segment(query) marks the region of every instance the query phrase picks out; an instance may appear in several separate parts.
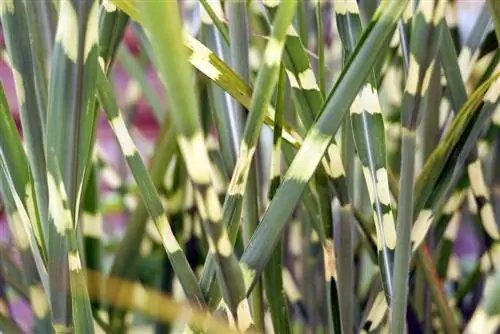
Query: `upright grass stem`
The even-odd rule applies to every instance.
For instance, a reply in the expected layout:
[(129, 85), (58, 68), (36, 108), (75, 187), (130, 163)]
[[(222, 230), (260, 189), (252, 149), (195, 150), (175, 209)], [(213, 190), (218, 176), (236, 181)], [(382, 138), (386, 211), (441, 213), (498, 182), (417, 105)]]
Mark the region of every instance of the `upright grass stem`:
[[(245, 1), (240, 0), (227, 3), (230, 21), (229, 26), (229, 30), (231, 61), (232, 66), (237, 74), (248, 84), (250, 83), (249, 48), (249, 29), (247, 13)], [(243, 208), (243, 213), (244, 223), (243, 228), (244, 246), (246, 247), (258, 223), (260, 212), (258, 177), (259, 173), (257, 161), (254, 158), (251, 163), (248, 178), (244, 199)], [(253, 315), (257, 329), (264, 330), (264, 312), (263, 291), (262, 284), (259, 283), (250, 296)], [(235, 153), (239, 152), (242, 130), (242, 122), (246, 113), (244, 107), (237, 103), (237, 107), (230, 116), (233, 130), (240, 131), (238, 138), (238, 142)], [(276, 121), (277, 111), (275, 117), (275, 122), (282, 123), (281, 121)]]
[[(398, 242), (396, 246), (396, 254), (394, 274), (394, 294), (395, 298), (391, 306), (390, 321), (392, 333), (404, 333), (406, 321), (406, 310), (408, 291), (408, 274), (411, 251), (411, 228), (413, 220), (413, 207), (415, 168), (416, 129), (420, 122), (422, 105), (427, 95), (429, 82), (424, 78), (432, 76), (434, 63), (436, 60), (440, 38), (440, 26), (443, 20), (445, 1), (438, 0), (431, 2), (421, 2), (418, 7), (413, 24), (412, 38), (410, 46), (410, 60), (402, 108), (402, 161), (401, 168), (397, 230)], [(429, 48), (423, 48), (421, 44), (425, 40)]]

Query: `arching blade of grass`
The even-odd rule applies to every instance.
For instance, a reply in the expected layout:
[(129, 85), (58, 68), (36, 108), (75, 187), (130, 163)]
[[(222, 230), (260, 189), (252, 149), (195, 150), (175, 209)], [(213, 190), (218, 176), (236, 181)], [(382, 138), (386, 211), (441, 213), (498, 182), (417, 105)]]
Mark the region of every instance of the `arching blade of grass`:
[[(77, 227), (80, 208), (80, 201), (86, 175), (86, 169), (90, 161), (92, 143), (95, 135), (95, 90), (98, 50), (98, 31), (97, 27), (98, 1), (83, 3), (76, 1), (60, 2), (58, 25), (52, 59), (52, 65), (49, 84), (46, 157), (47, 163), (47, 179), (55, 180), (57, 171), (61, 173), (61, 185), (58, 181), (57, 187), (64, 185), (72, 220)], [(50, 284), (53, 325), (59, 331), (72, 326), (69, 302), (69, 282), (68, 257), (65, 231), (67, 220), (61, 220), (57, 213), (58, 208), (54, 208), (55, 212), (49, 215), (49, 248), (48, 252), (49, 260), (48, 267)]]
[[(253, 94), (252, 89), (247, 85), (243, 79), (234, 73), (235, 72), (219, 58), (209, 49), (193, 37), (184, 33), (183, 38), (184, 44), (188, 50), (188, 58), (190, 63), (229, 94), (248, 110), (251, 110), (250, 105)], [(111, 0), (116, 6), (125, 12), (133, 19), (143, 24), (143, 20), (136, 6), (134, 0)], [(299, 141), (300, 136), (288, 124), (284, 123), (283, 128), (283, 139), (295, 147), (300, 146)], [(274, 110), (270, 104), (266, 110), (266, 116), (264, 122), (266, 125), (272, 128), (274, 121)]]
[[(31, 222), (38, 219), (38, 209), (34, 200), (34, 194), (28, 162), (26, 155), (13, 118), (11, 113), (2, 87), (0, 87), (0, 127), (2, 130), (0, 133), (0, 150), (4, 171), (3, 178), (7, 182), (3, 187), (11, 193), (6, 195), (6, 200), (10, 198), (14, 203), (18, 212), (15, 215), (24, 222), (28, 222), (30, 225), (23, 228), (32, 233), (27, 233), (29, 240), (36, 240), (35, 244), (30, 246), (36, 246), (36, 251), (32, 249), (33, 254), (38, 253), (43, 259), (42, 265), (47, 259), (44, 246), (39, 238), (41, 231), (36, 229), (40, 226)], [(25, 211), (27, 215), (26, 220), (21, 215), (21, 211)], [(18, 198), (19, 202), (15, 199)]]
[[(462, 108), (467, 99), (467, 94), (464, 82), (464, 74), (468, 77), (470, 70), (467, 66), (473, 54), (479, 46), (479, 41), (489, 20), (488, 13), (485, 6), (472, 32), (458, 58), (455, 60), (453, 51), (450, 47), (450, 35), (446, 33), (446, 28), (444, 37), (447, 39), (447, 43), (443, 43), (441, 51), (449, 56), (443, 63), (446, 63), (446, 72), (447, 82), (451, 83), (449, 87), (453, 108), (457, 111)], [(478, 209), (481, 222), (490, 239), (498, 240), (500, 236), (494, 219), (492, 207), (489, 198), (489, 192), (484, 185), (484, 176), (482, 170), (481, 164), (478, 160), (478, 148), (475, 147), (467, 161), (467, 171), (470, 179), (471, 187), (478, 205)], [(461, 72), (455, 72), (457, 65)]]
[[(23, 225), (24, 224), (20, 217), (14, 200), (10, 194), (9, 186), (3, 171), (0, 171), (0, 190), (8, 217), (9, 228), (11, 232), (15, 245), (20, 254), (20, 274), (17, 281), (18, 284), (23, 284), (27, 290), (27, 298), (31, 304), (35, 321), (34, 326), (36, 330), (47, 331), (51, 330), (51, 323), (49, 317), (49, 307), (46, 295), (43, 289), (37, 269), (36, 263), (31, 251), (30, 246), (29, 237)], [(2, 276), (5, 277), (5, 270), (4, 263), (2, 263)]]
[(287, 172), (284, 179), (252, 239), (252, 243), (245, 251), (241, 259), (241, 264), (255, 277), (259, 276), (268, 260), (276, 243), (279, 238), (293, 207), (297, 202), (325, 153), (333, 135), (338, 129), (349, 107), (354, 100), (358, 90), (367, 78), (383, 44), (388, 41), (399, 17), (406, 6), (406, 0), (396, 2), (383, 2), (373, 20), (367, 28), (335, 86), (324, 107), (322, 112), (314, 123), (290, 167)]
[[(49, 306), (40, 277), (47, 279), (44, 262), (39, 251), (40, 245), (35, 241), (36, 237), (30, 219), (36, 219), (36, 207), (28, 208), (34, 204), (33, 200), (34, 196), (27, 159), (13, 119), (8, 107), (3, 88), (0, 87), (0, 129), (0, 148), (2, 164), (2, 170), (0, 170), (0, 189), (5, 207), (8, 214), (9, 226), (15, 242), (20, 253), (21, 265), (24, 280), (29, 292), (28, 298), (33, 306), (39, 305), (39, 308), (33, 307), (36, 322), (34, 327), (41, 330), (50, 329)], [(28, 217), (23, 218), (22, 212), (31, 212), (34, 218)], [(19, 198), (20, 202), (15, 201), (15, 197)], [(38, 268), (42, 269), (40, 274)]]
[(394, 275), (394, 292), (395, 298), (391, 306), (391, 331), (398, 332), (403, 332), (406, 325), (406, 311), (408, 288), (408, 273), (411, 255), (411, 229), (413, 221), (413, 208), (416, 148), (416, 130), (422, 118), (422, 105), (427, 95), (429, 83), (438, 52), (445, 7), (445, 1), (440, 0), (419, 3), (414, 19), (411, 37), (408, 74), (402, 105), (402, 168), (398, 204), (398, 242), (396, 248)]
[[(138, 152), (136, 147), (132, 140), (117, 106), (109, 84), (101, 68), (98, 73), (98, 96), (100, 103), (104, 110), (127, 161), (127, 162), (140, 190), (144, 203), (145, 207), (151, 216), (157, 228), (162, 240), (162, 243), (168, 255), (175, 272), (179, 277), (186, 296), (198, 305), (204, 305), (204, 299), (194, 274), (182, 250), (173, 233), (157, 191)], [(120, 257), (123, 262), (115, 262), (112, 272), (113, 274), (115, 270), (126, 271), (122, 266), (127, 266), (128, 258)], [(140, 231), (146, 227), (141, 224), (137, 223), (131, 231)], [(129, 251), (131, 247), (124, 244), (123, 252)], [(128, 232), (126, 237), (133, 238)], [(164, 174), (162, 173), (157, 177), (161, 178)], [(137, 240), (137, 246), (140, 242)]]
[[(479, 131), (492, 114), (498, 98), (498, 80), (500, 76), (500, 71), (484, 83), (473, 93), (458, 113), (438, 146), (431, 155), (424, 166), (416, 181), (415, 190), (414, 212), (419, 212), (412, 230), (412, 245), (413, 251), (420, 245), (426, 234), (435, 210), (439, 207), (450, 181), (455, 174), (445, 172), (449, 169), (459, 173), (472, 147), (473, 140), (478, 137)], [(476, 115), (476, 110), (484, 99), (484, 105), (478, 113), (482, 117)], [(464, 132), (469, 134), (465, 141), (462, 137)], [(474, 135), (470, 132), (475, 129)]]
[[(129, 280), (134, 280), (137, 276), (139, 272), (138, 264), (140, 245), (145, 233), (149, 215), (148, 208), (143, 201), (140, 201), (131, 216), (128, 227), (117, 251), (110, 271), (110, 275), (117, 278), (121, 278)], [(175, 135), (171, 121), (167, 118), (161, 127), (150, 162), (149, 173), (155, 189), (159, 189), (164, 179), (167, 169), (171, 162), (177, 147), (175, 140)], [(115, 321), (120, 322), (123, 317), (122, 313), (111, 308), (109, 311), (111, 322)]]
[[(438, 168), (433, 170), (430, 168), (426, 171), (435, 176), (424, 181), (423, 179), (430, 176), (423, 171), (419, 177), (421, 183), (417, 182), (415, 190), (416, 196), (414, 209), (415, 214), (419, 211), (421, 216), (416, 218), (416, 222), (412, 230), (412, 241), (414, 245), (419, 245), (428, 230), (430, 222), (430, 210), (426, 205), (425, 210), (420, 211), (424, 206), (425, 200), (420, 197), (428, 196), (431, 188), (435, 183), (439, 174), (444, 166), (443, 161), (447, 160), (458, 141), (461, 135), (466, 129), (468, 122), (473, 118), (473, 112), (480, 102), (488, 87), (483, 84), (481, 87), (476, 90), (476, 95), (472, 94), (468, 100), (467, 95), (463, 81), (460, 74), (460, 70), (449, 29), (448, 29), (445, 23), (442, 28), (442, 42), (440, 45), (441, 62), (446, 75), (452, 104), (455, 110), (461, 110), (456, 115), (451, 127), (446, 136), (451, 142), (442, 141), (441, 143), (433, 154), (438, 159), (431, 162)], [(451, 133), (454, 124), (457, 126), (456, 130), (461, 134)], [(421, 191), (420, 186), (423, 186), (427, 190)], [(495, 79), (490, 79), (490, 85)], [(425, 168), (431, 161), (427, 161)], [(441, 151), (438, 156), (437, 150)]]
[[(211, 51), (193, 37), (186, 34), (184, 43), (188, 50), (189, 60), (191, 64), (213, 81), (234, 98), (243, 106), (251, 112), (251, 99), (254, 93), (241, 77), (237, 76), (228, 66)], [(283, 138), (293, 146), (297, 146), (297, 141), (298, 135), (289, 125), (284, 124)], [(272, 128), (275, 112), (271, 105), (266, 106), (266, 116), (264, 121), (266, 125)]]
[[(33, 184), (29, 183), (29, 187), (33, 186), (35, 196), (31, 199), (37, 202), (39, 212), (34, 216), (30, 214), (31, 221), (34, 225), (35, 235), (42, 250), (42, 255), (46, 252), (48, 241), (47, 209), (48, 205), (45, 159), (45, 154), (43, 130), (46, 120), (43, 116), (42, 107), (37, 97), (35, 86), (35, 77), (33, 73), (32, 54), (29, 42), (28, 23), (24, 2), (16, 1), (1, 11), (2, 26), (4, 33), (5, 41), (16, 88), (16, 92), (24, 136), (27, 144), (27, 154), (33, 178)], [(30, 192), (33, 190), (25, 190)]]
[[(369, 195), (377, 230), (377, 244), (379, 255), (379, 265), (384, 289), (389, 304), (392, 297), (392, 276), (394, 256), (394, 251), (396, 244), (396, 233), (394, 219), (392, 212), (387, 172), (385, 134), (384, 122), (379, 103), (374, 74), (369, 77), (369, 83), (364, 86), (354, 102), (350, 110), (350, 116), (354, 140), (362, 166), (363, 172)], [(361, 32), (361, 22), (357, 5), (353, 2), (338, 2), (336, 8), (337, 17), (339, 24), (339, 33), (343, 43), (345, 57), (349, 57), (359, 40)]]

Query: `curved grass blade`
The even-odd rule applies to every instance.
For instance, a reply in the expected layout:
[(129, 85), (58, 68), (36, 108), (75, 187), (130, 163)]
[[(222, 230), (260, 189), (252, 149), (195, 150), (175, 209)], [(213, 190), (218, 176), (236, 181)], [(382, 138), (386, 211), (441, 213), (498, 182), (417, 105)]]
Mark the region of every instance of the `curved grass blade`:
[[(463, 170), (463, 166), (481, 130), (490, 117), (494, 106), (497, 105), (499, 82), (499, 73), (487, 81), (475, 92), (472, 95), (462, 110), (465, 113), (470, 112), (468, 104), (472, 102), (472, 110), (479, 104), (484, 95), (484, 104), (477, 114), (467, 126), (462, 130), (469, 135), (465, 141), (460, 141), (455, 144), (454, 151), (451, 155), (443, 168), (445, 175), (440, 176), (439, 182), (435, 183), (435, 188), (428, 199), (427, 207), (432, 208), (421, 212), (428, 212), (420, 219), (428, 219), (425, 217), (431, 217), (440, 208), (445, 194), (454, 184), (456, 178), (458, 178)], [(441, 288), (430, 294), (438, 307), (442, 320), (447, 332), (458, 332), (454, 319), (449, 317), (451, 311), (448, 303), (442, 301), (445, 299)], [(419, 249), (417, 259), (421, 267), (425, 269), (424, 272), (426, 279), (431, 283), (433, 275), (432, 260), (427, 260), (423, 258), (429, 256), (423, 251)], [(458, 125), (452, 122), (452, 130), (461, 127), (463, 124)], [(424, 172), (429, 166), (424, 166)], [(432, 168), (439, 168), (435, 164)], [(434, 284), (429, 284), (433, 288)], [(463, 116), (459, 113), (458, 117)], [(441, 164), (443, 160), (439, 160)], [(447, 140), (451, 139), (444, 137)]]
[(0, 190), (8, 216), (9, 228), (13, 237), (16, 248), (20, 252), (21, 268), (18, 283), (25, 285), (27, 289), (27, 297), (31, 305), (35, 321), (34, 328), (41, 331), (51, 331), (51, 326), (49, 308), (47, 298), (42, 286), (35, 261), (31, 252), (29, 238), (23, 224), (24, 224), (17, 210), (15, 201), (10, 194), (8, 183), (3, 172), (0, 172)]
[[(140, 200), (131, 217), (127, 230), (115, 255), (114, 261), (111, 267), (110, 275), (117, 278), (132, 280), (138, 275), (138, 267), (137, 263), (141, 242), (144, 236), (149, 215), (147, 206)], [(160, 131), (152, 157), (150, 161), (149, 173), (154, 186), (157, 190), (161, 186), (164, 176), (177, 148), (173, 126), (169, 119), (164, 121)], [(112, 322), (115, 315), (118, 317), (123, 317), (119, 312), (115, 312), (110, 308), (110, 318)]]
[[(34, 194), (31, 190), (25, 199), (24, 189), (32, 189), (26, 157), (13, 119), (11, 115), (2, 88), (0, 95), (0, 126), (2, 130), (0, 134), (0, 150), (3, 163), (11, 172), (0, 171), (0, 190), (8, 216), (9, 227), (20, 255), (23, 281), (28, 290), (28, 297), (33, 307), (35, 322), (35, 328), (42, 331), (50, 330), (49, 307), (39, 275), (46, 275), (43, 271), (39, 274), (36, 270), (40, 267), (46, 269), (43, 263), (37, 264), (31, 246), (37, 251), (39, 246), (33, 233), (30, 221), (22, 218), (22, 213), (28, 205), (28, 201), (32, 201)], [(10, 184), (18, 184), (19, 194), (14, 196), (11, 192), (17, 190), (9, 185), (7, 177), (12, 177)], [(15, 196), (22, 198), (21, 203), (15, 201)]]
[(406, 0), (396, 2), (383, 2), (373, 20), (363, 35), (347, 65), (336, 84), (321, 113), (314, 123), (285, 176), (283, 183), (278, 190), (253, 237), (250, 245), (245, 251), (241, 259), (241, 265), (245, 267), (252, 277), (258, 277), (266, 264), (291, 212), (294, 205), (299, 199), (308, 182), (313, 175), (328, 147), (333, 135), (339, 127), (350, 105), (354, 101), (356, 93), (370, 73), (371, 67), (376, 60), (383, 43), (388, 41), (399, 17), (407, 4)]
[[(190, 63), (229, 94), (248, 110), (251, 110), (250, 105), (253, 94), (252, 90), (241, 77), (237, 76), (234, 71), (219, 58), (209, 49), (190, 35), (184, 34), (183, 37), (184, 44), (188, 50), (188, 58)], [(111, 0), (118, 7), (129, 15), (133, 19), (139, 22), (143, 21), (135, 4), (134, 0)], [(283, 139), (295, 147), (300, 146), (300, 136), (288, 124), (284, 123), (283, 128)], [(270, 104), (267, 108), (264, 123), (271, 128), (274, 122), (274, 109)]]
[[(127, 129), (123, 119), (120, 113), (106, 77), (101, 69), (98, 73), (98, 97), (123, 152), (141, 193), (146, 208), (153, 220), (161, 237), (163, 246), (165, 249), (176, 274), (180, 277), (180, 281), (187, 297), (199, 305), (204, 305), (204, 299), (194, 274), (181, 248), (174, 235), (153, 182), (147, 170)], [(115, 262), (113, 269), (116, 270), (120, 268), (119, 264), (127, 266), (126, 258), (120, 257), (126, 262)], [(139, 229), (146, 228), (141, 224), (137, 224), (132, 231), (136, 231), (135, 228)]]
[(33, 72), (32, 54), (29, 42), (29, 29), (24, 2), (16, 1), (4, 7), (0, 13), (5, 40), (15, 84), (18, 103), (23, 131), (27, 145), (27, 154), (33, 178), (34, 194), (33, 198), (38, 204), (38, 217), (30, 215), (31, 222), (35, 224), (34, 229), (35, 235), (41, 248), (42, 254), (46, 253), (48, 242), (47, 208), (48, 198), (47, 193), (45, 151), (44, 144), (45, 140), (43, 133), (45, 119), (42, 112), (43, 107), (37, 97)]
[[(35, 298), (40, 296), (44, 297), (44, 292), (49, 291), (49, 285), (46, 267), (46, 260), (42, 258), (42, 255), (40, 251), (33, 231), (30, 217), (28, 211), (23, 203), (23, 201), (17, 192), (14, 182), (13, 174), (8, 163), (5, 158), (3, 151), (0, 151), (0, 171), (2, 174), (3, 181), (6, 181), (7, 187), (10, 193), (6, 197), (11, 198), (14, 202), (18, 215), (14, 217), (18, 218), (21, 223), (21, 227), (23, 228), (33, 256), (35, 266), (39, 276), (41, 284), (36, 284), (30, 292), (37, 294), (32, 296), (35, 300), (40, 301), (39, 305), (47, 305), (50, 303), (43, 303), (47, 300), (43, 298)], [(44, 316), (47, 315), (46, 309), (43, 313)]]
[[(447, 60), (442, 62), (448, 62), (448, 71), (446, 71), (447, 81), (454, 83), (449, 87), (451, 95), (451, 101), (455, 109), (458, 110), (463, 106), (467, 98), (467, 92), (463, 80), (467, 78), (470, 72), (472, 66), (466, 67), (471, 61), (472, 56), (476, 51), (479, 46), (481, 37), (489, 21), (489, 17), (486, 6), (484, 6), (471, 35), (466, 42), (456, 62), (452, 57)], [(494, 220), (492, 206), (489, 199), (489, 193), (487, 189), (484, 185), (484, 177), (480, 163), (478, 160), (478, 149), (475, 148), (469, 159), (467, 169), (472, 188), (478, 207), (482, 224), (488, 236), (494, 240), (498, 240), (500, 236), (498, 229)], [(445, 34), (448, 42), (444, 44), (442, 51), (447, 53), (448, 55), (453, 56), (453, 52), (449, 49), (449, 35)], [(456, 69), (457, 65), (461, 69), (459, 74), (450, 69)]]
[[(448, 131), (444, 136), (436, 149), (429, 158), (417, 179), (415, 187), (414, 213), (419, 212), (412, 230), (412, 247), (414, 251), (421, 243), (426, 234), (432, 220), (431, 219), (436, 209), (440, 207), (436, 199), (443, 201), (443, 194), (450, 180), (448, 179), (452, 176), (449, 172), (447, 182), (439, 181), (439, 187), (436, 187), (441, 176), (446, 174), (447, 168), (460, 172), (460, 168), (457, 164), (457, 160), (463, 166), (467, 157), (463, 154), (471, 150), (474, 137), (478, 135), (482, 125), (489, 119), (493, 113), (498, 97), (498, 79), (500, 76), (500, 71), (491, 77), (477, 89), (469, 98), (457, 114)], [(470, 133), (465, 143), (460, 141), (461, 136), (466, 130)], [(485, 101), (478, 114), (482, 117), (477, 117), (474, 113), (483, 100)], [(476, 133), (473, 137), (469, 131), (474, 127)]]

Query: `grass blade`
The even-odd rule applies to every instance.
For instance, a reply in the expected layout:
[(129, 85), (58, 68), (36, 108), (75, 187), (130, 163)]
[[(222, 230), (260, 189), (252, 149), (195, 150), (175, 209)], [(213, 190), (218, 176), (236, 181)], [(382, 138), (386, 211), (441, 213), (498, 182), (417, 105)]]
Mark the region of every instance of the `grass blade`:
[(33, 176), (35, 197), (38, 207), (40, 217), (31, 216), (32, 222), (38, 226), (34, 227), (35, 235), (44, 254), (48, 244), (47, 210), (48, 204), (44, 148), (43, 125), (45, 121), (41, 114), (42, 108), (38, 103), (33, 72), (33, 67), (29, 42), (28, 25), (24, 2), (16, 1), (10, 6), (6, 6), (6, 10), (1, 10), (1, 17), (7, 49), (9, 56), (15, 84), (23, 131), (27, 143), (28, 159)]
[(374, 19), (361, 38), (361, 40), (336, 84), (321, 113), (314, 123), (285, 176), (283, 183), (278, 190), (253, 237), (250, 245), (245, 251), (241, 259), (242, 265), (247, 267), (252, 276), (257, 277), (262, 271), (269, 258), (294, 205), (299, 199), (301, 194), (317, 167), (331, 140), (332, 136), (338, 129), (350, 105), (354, 100), (356, 93), (370, 73), (371, 67), (375, 61), (383, 43), (388, 41), (399, 17), (407, 4), (406, 0), (397, 2), (384, 2), (379, 9)]
[[(243, 79), (235, 74), (233, 70), (228, 66), (209, 49), (190, 35), (185, 34), (183, 37), (184, 44), (188, 51), (188, 58), (190, 63), (229, 94), (248, 110), (251, 110), (250, 106), (253, 93), (251, 88), (247, 85)], [(132, 18), (141, 23), (143, 20), (135, 4), (134, 0), (112, 0), (115, 4)], [(284, 123), (283, 130), (283, 139), (295, 147), (299, 146), (300, 137), (288, 124)], [(274, 123), (274, 110), (270, 104), (266, 109), (265, 124), (271, 128)]]
[[(66, 1), (60, 3), (58, 23), (52, 61), (52, 69), (49, 81), (47, 143), (46, 153), (47, 163), (47, 179), (57, 180), (56, 173), (60, 171), (68, 202), (72, 220), (77, 226), (80, 209), (80, 203), (87, 167), (90, 162), (91, 148), (95, 132), (95, 84), (98, 50), (98, 32), (97, 28), (98, 2), (81, 3), (77, 1)], [(66, 219), (59, 216), (59, 208), (56, 206), (51, 208), (55, 212), (49, 213), (49, 264), (48, 268), (51, 287), (51, 299), (54, 327), (63, 330), (72, 326), (70, 306), (68, 302), (69, 294), (68, 248), (65, 231), (71, 227)]]
[[(350, 110), (350, 116), (355, 145), (356, 145), (369, 195), (377, 230), (377, 243), (379, 251), (379, 264), (383, 285), (389, 303), (392, 297), (392, 278), (394, 251), (396, 243), (396, 233), (389, 192), (386, 157), (385, 128), (375, 83), (374, 75), (372, 73), (368, 84), (363, 87)], [(361, 20), (359, 16), (359, 10), (356, 4), (352, 2), (343, 3), (339, 2), (336, 8), (339, 25), (339, 33), (345, 46), (344, 51), (344, 56), (349, 57), (359, 39), (361, 28)]]
[(37, 208), (33, 200), (34, 196), (33, 188), (31, 184), (30, 173), (27, 159), (13, 119), (8, 107), (5, 96), (1, 87), (0, 96), (0, 141), (0, 187), (9, 215), (9, 219), (12, 233), (19, 248), (30, 300), (34, 308), (34, 313), (38, 328), (42, 330), (50, 327), (49, 316), (49, 304), (45, 294), (48, 290), (47, 275), (45, 266), (46, 256), (43, 251), (44, 249), (33, 230), (38, 226), (31, 223), (37, 218)]
[[(84, 244), (83, 249), (84, 253), (85, 267), (90, 270), (101, 271), (103, 270), (102, 260), (104, 252), (101, 241), (103, 236), (102, 218), (100, 208), (100, 198), (99, 187), (100, 183), (98, 178), (99, 174), (99, 169), (97, 165), (97, 159), (94, 159), (90, 172), (89, 179), (83, 195), (82, 210), (82, 215), (81, 220), (84, 239)], [(99, 304), (92, 303), (92, 310), (94, 314), (99, 310)], [(90, 289), (100, 290), (100, 286), (90, 287)]]
[[(434, 213), (434, 207), (439, 208), (437, 198), (443, 199), (443, 194), (444, 190), (449, 184), (440, 179), (441, 174), (446, 171), (446, 167), (456, 170), (460, 170), (457, 165), (457, 160), (460, 154), (461, 164), (465, 163), (465, 157), (462, 151), (465, 145), (460, 139), (464, 131), (470, 131), (474, 124), (481, 124), (480, 122), (474, 123), (480, 118), (476, 118), (474, 112), (484, 98), (486, 99), (485, 110), (481, 110), (479, 113), (483, 122), (488, 120), (487, 116), (493, 114), (492, 106), (494, 106), (498, 97), (497, 91), (498, 87), (498, 80), (500, 73), (497, 73), (473, 92), (456, 116), (447, 132), (442, 139), (441, 142), (431, 155), (424, 166), (416, 181), (415, 188), (414, 213), (419, 212), (412, 230), (412, 247), (414, 251), (420, 245), (426, 234), (432, 220), (431, 219)], [(467, 139), (468, 144), (472, 142), (473, 136), (469, 135)], [(471, 146), (465, 151), (470, 152)], [(476, 129), (478, 132), (481, 128)], [(439, 180), (439, 188), (437, 186)]]
[[(283, 286), (282, 261), (282, 243), (279, 242), (264, 272), (264, 285), (274, 330), (275, 333), (290, 333), (290, 326)], [(285, 74), (282, 66), (280, 73), (278, 83), (276, 110), (275, 121), (273, 136), (273, 147), (271, 169), (271, 179), (268, 196), (270, 202), (280, 184), (281, 174), (281, 156), (282, 158), (281, 145), (282, 140), (281, 134), (284, 104), (285, 90)]]
[(396, 248), (396, 253), (394, 275), (394, 292), (396, 297), (391, 305), (391, 330), (397, 332), (404, 331), (406, 324), (406, 309), (408, 289), (408, 274), (411, 251), (411, 228), (413, 221), (413, 208), (416, 148), (416, 131), (422, 117), (421, 106), (427, 95), (429, 81), (432, 76), (434, 64), (437, 57), (445, 6), (445, 1), (438, 0), (431, 2), (421, 2), (418, 7), (414, 19), (410, 48), (408, 76), (406, 82), (402, 105), (402, 170), (400, 181), (398, 220), (398, 242)]
[[(60, 271), (64, 280), (69, 275), (72, 317), (71, 319), (67, 316), (66, 322), (54, 321), (53, 327), (56, 332), (63, 332), (68, 330), (80, 333), (93, 333), (94, 331), (91, 306), (86, 281), (86, 275), (83, 269), (78, 247), (76, 236), (76, 225), (72, 218), (72, 215), (62, 179), (58, 166), (58, 162), (56, 160), (53, 165), (54, 171), (48, 175), (49, 201), (49, 221), (53, 221), (57, 225), (58, 233), (62, 235), (64, 239), (59, 241), (59, 246), (67, 257), (66, 263), (69, 268), (64, 268)], [(66, 293), (58, 292), (66, 298)], [(65, 271), (69, 269), (69, 274)], [(57, 160), (55, 156), (52, 157)]]
[[(229, 37), (231, 41), (230, 49), (231, 55), (231, 63), (237, 74), (241, 76), (246, 83), (250, 84), (249, 45), (249, 27), (245, 1), (237, 1), (232, 3), (227, 4), (231, 20), (229, 24)], [(246, 247), (259, 221), (259, 190), (258, 181), (259, 173), (257, 161), (255, 159), (251, 162), (245, 193), (243, 207), (243, 216), (244, 222), (243, 229), (244, 247)], [(256, 327), (259, 331), (264, 329), (264, 315), (263, 292), (263, 286), (259, 283), (255, 288), (250, 297), (251, 306), (254, 317)], [(237, 130), (238, 134), (235, 155), (240, 149), (240, 144), (243, 131), (242, 119), (246, 113), (244, 107), (239, 104), (237, 110), (233, 112), (235, 120), (232, 123), (232, 128)]]
[(104, 2), (99, 15), (99, 54), (102, 58), (104, 62), (104, 67), (107, 74), (115, 58), (115, 55), (118, 50), (126, 27), (129, 21), (128, 15), (123, 12), (110, 2)]
[[(120, 113), (106, 77), (101, 69), (98, 73), (98, 97), (123, 152), (143, 198), (144, 203), (156, 226), (161, 237), (163, 246), (165, 249), (176, 274), (180, 277), (180, 281), (187, 297), (199, 305), (204, 305), (204, 299), (195, 276), (182, 250), (173, 233), (157, 191), (138, 152), (136, 147), (132, 140), (122, 117)], [(114, 270), (117, 270), (117, 262), (115, 262)], [(138, 223), (134, 228), (141, 227)]]
[[(244, 141), (240, 149), (240, 154), (228, 193), (231, 196), (239, 197), (245, 188), (248, 172), (258, 136), (258, 131), (265, 115), (265, 111), (272, 93), (271, 89), (276, 81), (277, 68), (276, 59), (281, 56), (281, 52), (285, 32), (293, 14), (294, 3), (288, 3), (279, 8), (281, 13), (278, 18), (266, 55), (267, 59), (257, 81), (257, 90), (252, 97), (257, 99), (252, 101), (251, 110), (244, 134)], [(216, 201), (212, 201), (213, 205), (208, 207), (208, 202), (203, 204), (209, 212), (213, 211), (214, 215), (209, 217), (214, 224), (207, 225), (215, 250), (218, 266), (223, 274), (233, 272), (233, 282), (227, 282), (227, 278), (222, 280), (227, 284), (232, 283), (224, 297), (233, 314), (238, 322), (238, 327), (245, 330), (252, 321), (244, 316), (245, 303), (245, 286), (241, 284), (238, 278), (240, 269), (236, 263), (230, 240), (220, 219), (228, 215), (221, 213)], [(179, 141), (184, 155), (189, 153), (192, 149), (197, 149), (200, 154), (206, 150), (196, 141), (199, 136), (196, 115), (196, 105), (188, 104), (184, 108), (180, 108), (190, 99), (186, 95), (183, 100), (178, 100), (173, 103), (174, 113), (180, 115), (188, 109), (191, 115), (189, 119), (184, 118), (176, 121), (183, 134)], [(204, 164), (202, 159), (197, 165), (188, 166), (188, 170), (191, 177), (200, 191), (200, 199), (210, 200), (210, 187), (206, 187), (210, 179), (207, 173), (198, 169)], [(179, 72), (179, 66), (185, 69), (184, 77), (180, 76), (167, 83), (167, 90), (172, 92), (170, 85), (185, 82), (187, 94), (190, 84), (186, 81), (188, 70), (183, 63), (177, 63), (176, 72)], [(172, 73), (173, 68), (169, 69), (174, 63), (170, 63), (166, 62), (160, 66), (165, 77)], [(179, 28), (174, 23), (170, 27), (175, 33)], [(237, 317), (236, 308), (241, 309), (242, 316)], [(172, 8), (164, 7), (165, 13)], [(180, 45), (177, 52), (183, 53)], [(166, 36), (157, 36), (158, 40)], [(232, 295), (233, 300), (228, 299)], [(149, 13), (153, 15), (153, 10)], [(163, 51), (159, 46), (159, 50)]]
[[(239, 329), (244, 330), (248, 329), (253, 323), (244, 291), (243, 275), (237, 263), (227, 231), (222, 222), (222, 212), (218, 198), (211, 182), (208, 153), (203, 138), (196, 99), (192, 97), (191, 70), (186, 59), (186, 51), (181, 43), (182, 35), (178, 3), (144, 3), (141, 8), (154, 50), (162, 58), (157, 58), (157, 65), (164, 80), (165, 87), (169, 97), (172, 117), (178, 133), (178, 141), (181, 153), (184, 158), (188, 172), (195, 189), (195, 197), (209, 242), (210, 252), (215, 255), (219, 276), (219, 285), (223, 293), (224, 298)], [(171, 36), (177, 36), (177, 43), (172, 43)], [(167, 41), (170, 45), (167, 50)], [(191, 158), (196, 157), (196, 161)]]

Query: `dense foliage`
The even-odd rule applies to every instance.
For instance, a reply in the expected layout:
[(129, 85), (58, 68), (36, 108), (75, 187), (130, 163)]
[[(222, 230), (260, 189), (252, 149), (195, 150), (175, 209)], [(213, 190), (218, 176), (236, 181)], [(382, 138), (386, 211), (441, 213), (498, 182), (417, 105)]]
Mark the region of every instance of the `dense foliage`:
[(468, 34), (460, 29), (460, 0), (300, 0), (202, 0), (198, 1), (78, 0), (43, 1), (1, 0), (0, 17), (4, 41), (0, 96), (0, 208), (10, 237), (0, 239), (0, 332), (89, 333), (157, 332), (373, 333), (496, 333), (500, 328), (500, 235), (497, 221), (500, 216), (500, 51), (500, 6), (497, 0), (476, 1)]

